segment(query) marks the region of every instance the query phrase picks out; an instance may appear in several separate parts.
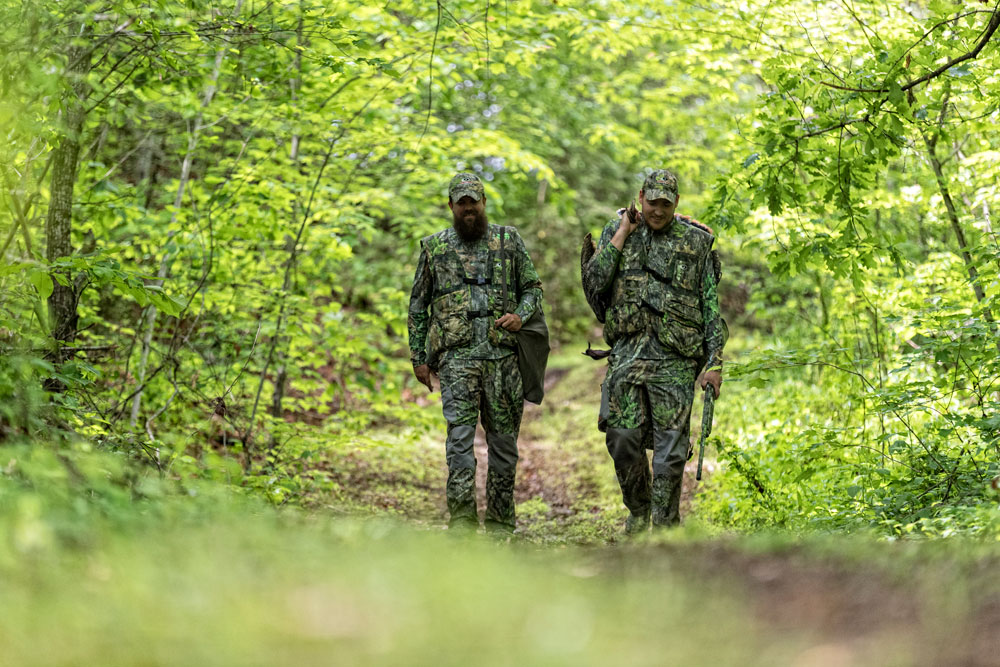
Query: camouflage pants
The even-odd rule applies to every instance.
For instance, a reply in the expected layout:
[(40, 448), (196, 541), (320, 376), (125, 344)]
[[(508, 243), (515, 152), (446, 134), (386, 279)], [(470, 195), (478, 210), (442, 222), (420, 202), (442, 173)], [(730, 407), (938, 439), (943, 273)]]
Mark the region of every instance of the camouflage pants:
[[(690, 452), (688, 436), (697, 362), (681, 357), (663, 360), (631, 359), (624, 362), (612, 355), (603, 390), (607, 405), (606, 426), (606, 443), (614, 464), (624, 503), (631, 513), (633, 523), (648, 521), (651, 512), (653, 524), (668, 525), (679, 522), (679, 503), (684, 466)], [(645, 451), (652, 448), (652, 476)]]
[(485, 431), (488, 451), (488, 466), (486, 486), (487, 504), (485, 518), (487, 527), (513, 530), (515, 525), (514, 492), (515, 471), (518, 458), (517, 439), (523, 408), (523, 390), (515, 353), (495, 360), (444, 359), (439, 370), (444, 416), (447, 422), (446, 457), (449, 472), (446, 493), (451, 523), (478, 523), (475, 490), (476, 459), (474, 452), (474, 438), (477, 421), (480, 417)]

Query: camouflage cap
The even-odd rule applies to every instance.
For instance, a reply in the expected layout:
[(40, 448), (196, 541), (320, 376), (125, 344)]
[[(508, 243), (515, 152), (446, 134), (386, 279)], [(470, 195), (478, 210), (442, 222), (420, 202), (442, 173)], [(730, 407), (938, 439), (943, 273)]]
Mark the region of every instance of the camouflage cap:
[(449, 185), (449, 197), (451, 201), (456, 202), (463, 196), (468, 196), (478, 202), (484, 195), (484, 187), (478, 176), (472, 173), (462, 172), (454, 176)]
[(659, 169), (651, 172), (645, 179), (643, 185), (643, 191), (644, 195), (647, 200), (666, 199), (672, 203), (676, 203), (678, 194), (678, 185), (676, 176), (668, 170), (664, 169)]

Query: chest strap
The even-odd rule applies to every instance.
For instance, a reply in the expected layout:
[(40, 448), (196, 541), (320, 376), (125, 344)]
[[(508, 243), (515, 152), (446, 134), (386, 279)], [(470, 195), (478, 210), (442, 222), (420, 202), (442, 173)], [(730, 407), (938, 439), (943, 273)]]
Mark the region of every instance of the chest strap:
[(659, 273), (655, 269), (645, 264), (644, 268), (647, 273), (652, 277), (658, 281), (666, 285), (670, 285), (672, 281), (669, 276), (665, 276)]
[(652, 277), (663, 284), (670, 285), (672, 282), (671, 277), (663, 275), (647, 265), (645, 265), (641, 268), (635, 269), (626, 269), (618, 272), (620, 276), (635, 276), (648, 275)]

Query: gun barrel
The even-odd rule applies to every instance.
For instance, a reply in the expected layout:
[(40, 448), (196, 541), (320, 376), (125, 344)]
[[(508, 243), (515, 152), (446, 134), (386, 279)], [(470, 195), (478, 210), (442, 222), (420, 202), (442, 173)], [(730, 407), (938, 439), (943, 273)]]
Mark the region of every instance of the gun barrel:
[(700, 436), (699, 451), (696, 480), (700, 481), (702, 478), (702, 471), (705, 448), (707, 440), (711, 433), (714, 414), (714, 390), (710, 385), (705, 388), (701, 435)]

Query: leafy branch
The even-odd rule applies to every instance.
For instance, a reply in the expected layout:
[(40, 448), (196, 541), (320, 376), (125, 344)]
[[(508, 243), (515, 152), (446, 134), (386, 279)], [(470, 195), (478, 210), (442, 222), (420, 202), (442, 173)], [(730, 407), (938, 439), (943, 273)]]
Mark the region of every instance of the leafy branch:
[[(905, 92), (921, 84), (931, 80), (943, 74), (953, 67), (963, 62), (976, 59), (1000, 26), (1000, 10), (994, 10), (990, 20), (979, 41), (973, 49), (961, 55), (956, 57), (932, 71), (908, 82), (900, 87), (901, 92)], [(872, 88), (865, 88), (848, 86), (827, 82), (820, 82), (825, 86), (835, 89), (850, 92), (880, 94), (891, 93), (892, 89), (888, 87)], [(935, 26), (932, 30), (957, 19), (952, 19)], [(907, 50), (911, 50), (924, 39), (925, 35)], [(972, 14), (968, 13), (962, 16)]]

